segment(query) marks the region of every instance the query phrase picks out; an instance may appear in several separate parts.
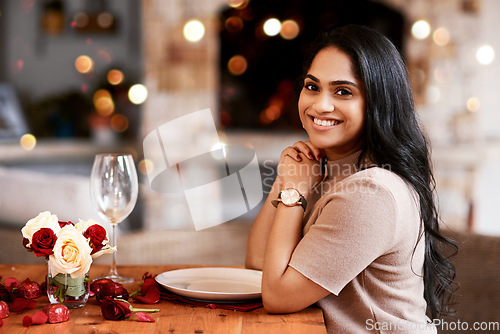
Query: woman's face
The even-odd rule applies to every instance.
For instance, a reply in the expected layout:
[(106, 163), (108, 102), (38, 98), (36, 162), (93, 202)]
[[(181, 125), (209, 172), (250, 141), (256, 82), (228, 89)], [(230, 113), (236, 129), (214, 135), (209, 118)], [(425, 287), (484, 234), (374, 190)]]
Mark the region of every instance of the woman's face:
[(366, 103), (362, 83), (354, 76), (352, 60), (344, 52), (334, 47), (327, 47), (319, 52), (315, 57), (305, 78), (298, 104), (298, 108), (301, 121), (313, 145), (324, 150), (329, 160), (339, 159), (361, 149), (363, 145), (363, 134)]

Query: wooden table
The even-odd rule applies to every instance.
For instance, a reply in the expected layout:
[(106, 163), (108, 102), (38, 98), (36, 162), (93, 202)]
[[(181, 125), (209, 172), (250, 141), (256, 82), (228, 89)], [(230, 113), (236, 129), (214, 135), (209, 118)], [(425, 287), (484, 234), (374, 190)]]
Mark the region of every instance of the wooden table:
[[(217, 333), (224, 334), (249, 333), (310, 334), (321, 333), (325, 334), (326, 330), (321, 309), (314, 307), (310, 307), (298, 313), (278, 315), (267, 314), (262, 308), (247, 312), (243, 312), (220, 309), (212, 309), (201, 306), (193, 306), (180, 302), (174, 302), (162, 300), (157, 304), (152, 305), (132, 303), (135, 307), (146, 308), (160, 308), (159, 313), (147, 313), (155, 319), (154, 323), (139, 322), (134, 314), (128, 320), (116, 321), (107, 320), (101, 315), (100, 308), (93, 297), (83, 308), (70, 310), (70, 318), (67, 322), (56, 324), (33, 325), (29, 328), (23, 327), (22, 320), (25, 315), (33, 315), (34, 311), (42, 310), (49, 300), (45, 295), (37, 299), (38, 303), (37, 308), (19, 313), (11, 312), (8, 318), (3, 318), (3, 325), (0, 329), (0, 333), (101, 333), (117, 333), (121, 334), (130, 333), (193, 333), (200, 334)], [(40, 283), (44, 281), (47, 273), (47, 265), (12, 265), (0, 264), (0, 274), (4, 283), (6, 277), (14, 277), (21, 282), (28, 277), (32, 280)], [(125, 285), (129, 292), (135, 291), (139, 288), (142, 275), (146, 272), (156, 275), (169, 270), (184, 268), (193, 266), (168, 265), (154, 266), (122, 266), (118, 268), (120, 274), (134, 277), (137, 281)], [(90, 279), (107, 274), (109, 266), (93, 265), (90, 272)]]

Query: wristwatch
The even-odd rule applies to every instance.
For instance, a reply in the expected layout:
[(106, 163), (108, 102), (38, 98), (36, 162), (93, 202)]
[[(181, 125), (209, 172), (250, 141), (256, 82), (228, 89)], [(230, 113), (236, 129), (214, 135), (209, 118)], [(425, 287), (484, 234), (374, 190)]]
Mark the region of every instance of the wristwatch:
[(299, 191), (293, 188), (288, 188), (283, 190), (279, 193), (279, 194), (277, 199), (272, 201), (271, 202), (274, 207), (277, 207), (280, 202), (289, 207), (301, 205), (305, 212), (307, 206), (307, 202), (304, 196), (299, 193)]

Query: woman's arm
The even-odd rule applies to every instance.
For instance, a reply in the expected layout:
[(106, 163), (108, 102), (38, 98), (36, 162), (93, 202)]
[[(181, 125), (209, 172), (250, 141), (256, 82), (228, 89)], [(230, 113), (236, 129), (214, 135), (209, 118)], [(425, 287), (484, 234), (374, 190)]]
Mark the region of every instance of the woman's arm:
[(276, 181), (275, 181), (267, 198), (255, 220), (251, 228), (248, 240), (247, 247), (245, 265), (247, 268), (261, 270), (263, 269), (264, 257), (269, 234), (276, 214), (276, 209), (270, 202), (278, 197), (279, 187)]
[[(304, 211), (301, 206), (288, 207), (281, 203), (275, 210), (274, 218), (269, 230), (264, 257), (262, 288), (262, 295), (264, 307), (268, 313), (285, 313), (299, 311), (328, 295), (328, 291), (289, 266), (292, 255), (302, 237), (302, 223)], [(293, 159), (289, 154), (283, 156), (280, 162), (281, 174), (281, 181), (284, 188), (295, 188), (308, 200), (311, 188), (315, 183), (320, 181), (321, 175), (314, 175), (313, 170), (318, 161), (306, 158), (307, 150), (301, 146), (301, 152), (299, 160)]]
[[(276, 209), (270, 202), (276, 199), (281, 189), (282, 180), (280, 177), (280, 172), (278, 172), (278, 176), (275, 181), (261, 210), (257, 216), (251, 228), (247, 244), (245, 267), (252, 269), (262, 270), (264, 265), (264, 257), (269, 236), (276, 213)], [(297, 142), (290, 148), (285, 149), (280, 159), (280, 164), (282, 163), (284, 156), (289, 155), (296, 161), (300, 162), (302, 158), (298, 159), (299, 152), (303, 152), (303, 156), (307, 156), (308, 160), (314, 160), (319, 161), (324, 152), (312, 146), (310, 142), (305, 143), (301, 142)]]
[(299, 311), (318, 301), (329, 294), (330, 292), (312, 281), (288, 265), (290, 261), (292, 254), (302, 237), (302, 224), (303, 210), (301, 206), (289, 207), (279, 204), (276, 210), (276, 216), (269, 235), (265, 255), (262, 285), (262, 295), (264, 307), (267, 312), (274, 313), (287, 313)]

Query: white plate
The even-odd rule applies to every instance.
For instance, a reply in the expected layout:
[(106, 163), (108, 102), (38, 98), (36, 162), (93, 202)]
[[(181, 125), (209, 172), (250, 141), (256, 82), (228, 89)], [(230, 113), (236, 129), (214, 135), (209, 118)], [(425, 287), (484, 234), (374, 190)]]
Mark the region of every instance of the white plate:
[(193, 268), (168, 271), (156, 276), (156, 281), (168, 290), (185, 297), (208, 301), (244, 301), (261, 298), (261, 285), (262, 271), (234, 268), (212, 267), (206, 267), (204, 268)]

